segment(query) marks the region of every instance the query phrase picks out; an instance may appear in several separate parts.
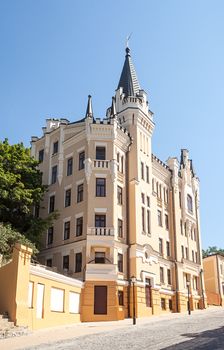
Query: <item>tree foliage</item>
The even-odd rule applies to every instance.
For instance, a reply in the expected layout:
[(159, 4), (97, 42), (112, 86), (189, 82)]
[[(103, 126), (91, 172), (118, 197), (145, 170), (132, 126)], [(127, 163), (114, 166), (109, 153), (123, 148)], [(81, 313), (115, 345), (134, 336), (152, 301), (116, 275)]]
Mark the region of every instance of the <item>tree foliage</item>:
[(38, 168), (38, 162), (30, 156), (30, 150), (21, 143), (20, 144), (10, 145), (7, 139), (0, 143), (0, 221), (4, 224), (10, 224), (12, 229), (26, 237), (27, 239), (36, 244), (37, 247), (40, 247), (41, 236), (52, 223), (57, 216), (58, 215), (54, 213), (43, 219), (34, 214), (34, 208), (38, 208), (42, 200), (47, 189), (46, 186), (42, 185), (42, 175)]
[(5, 225), (2, 224), (4, 223), (0, 223), (0, 255), (2, 255), (3, 259), (7, 261), (11, 256), (13, 248), (13, 247), (17, 242), (25, 245), (33, 249), (33, 254), (35, 255), (38, 251), (33, 243), (30, 242), (25, 236), (14, 230), (13, 230), (9, 224)]
[(215, 246), (209, 246), (206, 250), (202, 250), (203, 258), (207, 257), (214, 254), (219, 254), (224, 255), (224, 249), (218, 248)]

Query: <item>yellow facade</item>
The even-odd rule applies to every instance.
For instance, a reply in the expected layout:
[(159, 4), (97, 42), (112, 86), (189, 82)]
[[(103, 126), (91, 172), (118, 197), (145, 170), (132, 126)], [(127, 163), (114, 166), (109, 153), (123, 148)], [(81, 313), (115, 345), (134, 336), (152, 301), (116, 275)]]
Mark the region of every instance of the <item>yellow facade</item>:
[[(36, 266), (31, 264), (30, 261), (32, 251), (27, 247), (17, 244), (13, 252), (12, 260), (7, 264), (0, 268), (0, 314), (7, 313), (10, 320), (19, 326), (27, 326), (32, 329), (42, 328), (72, 323), (80, 322), (80, 312), (78, 309), (76, 314), (69, 309), (69, 293), (73, 293), (77, 296), (81, 297), (82, 283), (50, 271), (38, 265)], [(61, 312), (51, 310), (52, 304), (52, 289), (62, 291), (63, 295), (63, 308)], [(39, 316), (37, 314), (38, 304), (38, 285), (41, 285), (43, 289), (43, 302), (41, 306), (41, 312)], [(32, 291), (29, 299), (29, 286), (32, 285)]]
[(203, 259), (204, 278), (205, 282), (205, 286), (208, 302), (208, 304), (213, 305), (219, 305), (224, 306), (224, 256), (223, 256), (219, 254), (214, 254)]
[[(82, 321), (115, 320), (131, 316), (133, 311), (133, 302), (131, 276), (136, 277), (135, 309), (137, 317), (141, 317), (168, 312), (183, 312), (187, 310), (188, 290), (192, 310), (207, 307), (202, 264), (200, 225), (200, 204), (199, 181), (196, 175), (187, 149), (182, 149), (180, 160), (171, 156), (165, 164), (152, 153), (152, 138), (155, 125), (146, 92), (140, 88), (131, 59), (130, 51), (127, 47), (124, 66), (119, 84), (105, 119), (94, 118), (92, 110), (91, 97), (89, 96), (86, 116), (78, 121), (70, 122), (66, 119), (47, 119), (42, 137), (32, 137), (32, 156), (39, 160), (40, 153), (45, 156), (41, 159), (39, 167), (43, 175), (44, 184), (48, 185), (49, 190), (44, 199), (40, 215), (46, 217), (50, 211), (58, 210), (61, 214), (59, 218), (43, 238), (43, 248), (39, 255), (39, 261), (84, 282), (81, 317)], [(98, 305), (99, 293), (103, 293), (104, 307)]]

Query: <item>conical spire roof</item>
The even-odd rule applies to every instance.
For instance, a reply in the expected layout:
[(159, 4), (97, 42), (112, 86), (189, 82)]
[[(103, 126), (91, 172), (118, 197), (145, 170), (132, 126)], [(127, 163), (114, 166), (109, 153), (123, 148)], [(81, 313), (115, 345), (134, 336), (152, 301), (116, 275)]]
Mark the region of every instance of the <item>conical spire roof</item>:
[(91, 95), (88, 95), (88, 101), (86, 113), (85, 118), (93, 118), (93, 114), (92, 103), (92, 99)]
[(120, 79), (117, 89), (118, 89), (123, 86), (123, 93), (127, 96), (134, 96), (139, 92), (140, 88), (140, 87), (135, 70), (134, 66), (131, 59), (130, 50), (127, 46), (126, 48), (126, 53), (125, 60)]

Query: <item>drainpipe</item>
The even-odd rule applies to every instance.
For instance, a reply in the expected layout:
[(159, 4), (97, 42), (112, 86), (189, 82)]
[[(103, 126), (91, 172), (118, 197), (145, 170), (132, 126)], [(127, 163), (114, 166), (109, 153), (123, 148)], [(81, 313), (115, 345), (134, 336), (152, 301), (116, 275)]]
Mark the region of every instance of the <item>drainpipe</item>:
[(133, 142), (132, 138), (131, 141), (128, 146), (128, 149), (126, 153), (126, 170), (125, 168), (126, 176), (126, 182), (125, 180), (126, 186), (126, 232), (128, 249), (127, 250), (127, 273), (128, 289), (128, 293), (127, 297), (128, 301), (128, 318), (130, 318), (130, 290), (131, 292), (130, 283), (130, 246), (129, 227), (129, 156), (130, 148)]

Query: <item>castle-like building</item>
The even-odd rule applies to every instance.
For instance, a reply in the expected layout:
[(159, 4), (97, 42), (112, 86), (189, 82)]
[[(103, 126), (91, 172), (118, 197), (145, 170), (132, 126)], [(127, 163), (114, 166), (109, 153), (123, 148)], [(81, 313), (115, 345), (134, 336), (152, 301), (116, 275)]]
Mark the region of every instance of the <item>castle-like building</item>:
[[(89, 96), (86, 114), (83, 119), (73, 122), (66, 119), (47, 119), (41, 138), (32, 137), (32, 155), (41, 162), (39, 167), (43, 175), (43, 183), (49, 186), (39, 213), (44, 217), (56, 210), (61, 214), (43, 238), (43, 249), (39, 256), (39, 262), (84, 282), (81, 304), (81, 316), (83, 321), (112, 320), (122, 319), (131, 315), (134, 305), (137, 318), (163, 312), (181, 312), (187, 310), (189, 301), (191, 310), (205, 307), (206, 301), (203, 278), (199, 210), (199, 181), (195, 173), (187, 150), (182, 148), (180, 159), (170, 157), (165, 164), (152, 153), (151, 143), (154, 127), (153, 114), (150, 110), (146, 92), (140, 86), (132, 61), (129, 48), (127, 46), (124, 65), (111, 107), (106, 112), (106, 117), (102, 120), (93, 116), (91, 96)], [(133, 306), (133, 291), (135, 302)]]

